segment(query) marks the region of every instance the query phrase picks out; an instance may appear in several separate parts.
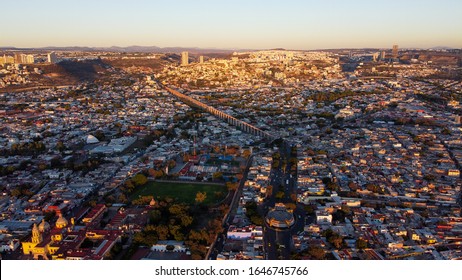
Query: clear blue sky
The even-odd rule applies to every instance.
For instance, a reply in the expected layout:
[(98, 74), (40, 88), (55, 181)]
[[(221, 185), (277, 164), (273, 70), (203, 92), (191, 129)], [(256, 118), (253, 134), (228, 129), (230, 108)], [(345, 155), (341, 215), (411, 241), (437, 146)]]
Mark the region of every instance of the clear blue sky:
[(185, 47), (248, 48), (261, 49), (265, 48), (310, 49), (325, 48), (388, 47), (396, 43), (401, 47), (423, 47), (446, 46), (462, 48), (462, 0), (282, 0), (278, 1), (242, 0), (161, 0), (128, 0), (6, 0), (0, 4), (0, 46), (31, 47), (60, 46), (88, 46), (99, 47), (135, 45), (169, 47), (179, 46)]

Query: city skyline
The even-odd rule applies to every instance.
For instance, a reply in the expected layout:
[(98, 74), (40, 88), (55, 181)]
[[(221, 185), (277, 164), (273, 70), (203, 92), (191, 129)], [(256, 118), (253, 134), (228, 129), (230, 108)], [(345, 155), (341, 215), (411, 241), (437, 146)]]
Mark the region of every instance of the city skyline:
[(419, 6), (410, 1), (376, 1), (372, 4), (366, 1), (291, 1), (281, 4), (275, 1), (253, 1), (249, 3), (242, 1), (235, 1), (228, 3), (204, 0), (192, 3), (185, 1), (168, 2), (164, 1), (138, 1), (134, 2), (118, 1), (99, 1), (95, 3), (81, 0), (78, 7), (64, 1), (15, 1), (4, 3), (3, 7), (7, 11), (0, 20), (1, 25), (11, 27), (3, 30), (0, 40), (0, 46), (27, 47), (35, 48), (53, 46), (61, 47), (70, 46), (80, 46), (99, 47), (140, 45), (144, 46), (243, 49), (263, 49), (280, 48), (304, 50), (330, 48), (387, 48), (396, 43), (402, 48), (430, 48), (440, 46), (462, 48), (462, 38), (457, 34), (462, 26), (462, 20), (458, 13), (462, 7), (462, 3), (458, 1), (419, 1)]

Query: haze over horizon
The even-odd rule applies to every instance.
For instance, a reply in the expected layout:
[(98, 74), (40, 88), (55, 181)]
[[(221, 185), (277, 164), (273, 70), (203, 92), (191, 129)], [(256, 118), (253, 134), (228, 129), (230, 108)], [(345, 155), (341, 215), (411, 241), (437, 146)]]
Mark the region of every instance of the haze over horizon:
[(144, 0), (126, 1), (93, 1), (85, 0), (77, 2), (50, 0), (39, 1), (19, 0), (6, 2), (2, 4), (3, 11), (10, 11), (1, 15), (0, 24), (4, 26), (0, 40), (0, 46), (5, 47), (32, 48), (82, 46), (88, 47), (139, 46), (233, 49), (269, 49), (280, 48), (301, 50), (339, 48), (389, 48), (394, 44), (398, 44), (400, 48), (431, 48), (437, 46), (445, 46), (455, 48), (462, 48), (462, 37), (460, 33), (462, 26), (462, 2), (455, 0), (437, 1), (433, 0), (415, 1), (380, 0), (372, 2), (363, 0), (345, 1), (336, 0), (326, 1), (302, 1), (290, 0), (283, 3), (276, 1), (247, 1), (239, 0), (231, 2), (202, 0), (196, 1), (148, 1)]

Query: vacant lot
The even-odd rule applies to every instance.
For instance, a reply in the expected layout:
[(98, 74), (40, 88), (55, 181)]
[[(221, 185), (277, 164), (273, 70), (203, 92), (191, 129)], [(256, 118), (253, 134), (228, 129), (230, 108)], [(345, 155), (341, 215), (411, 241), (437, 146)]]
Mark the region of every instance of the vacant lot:
[(182, 202), (190, 204), (195, 203), (196, 192), (205, 192), (207, 197), (204, 202), (206, 204), (212, 204), (221, 201), (228, 193), (226, 186), (200, 183), (168, 182), (149, 182), (145, 185), (140, 187), (132, 194), (131, 199), (136, 199), (142, 196), (153, 196), (156, 200), (160, 198), (170, 197)]

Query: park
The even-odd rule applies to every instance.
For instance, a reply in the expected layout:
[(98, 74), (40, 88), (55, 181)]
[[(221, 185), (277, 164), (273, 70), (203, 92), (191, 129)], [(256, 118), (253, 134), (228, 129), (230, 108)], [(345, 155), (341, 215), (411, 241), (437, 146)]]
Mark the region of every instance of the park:
[(133, 200), (145, 196), (152, 196), (155, 200), (162, 199), (169, 197), (176, 200), (178, 202), (189, 204), (194, 204), (197, 192), (205, 193), (206, 197), (203, 203), (207, 205), (219, 203), (221, 201), (225, 198), (228, 192), (226, 185), (195, 182), (174, 182), (154, 181), (150, 181), (139, 187), (132, 193), (131, 198)]

